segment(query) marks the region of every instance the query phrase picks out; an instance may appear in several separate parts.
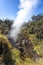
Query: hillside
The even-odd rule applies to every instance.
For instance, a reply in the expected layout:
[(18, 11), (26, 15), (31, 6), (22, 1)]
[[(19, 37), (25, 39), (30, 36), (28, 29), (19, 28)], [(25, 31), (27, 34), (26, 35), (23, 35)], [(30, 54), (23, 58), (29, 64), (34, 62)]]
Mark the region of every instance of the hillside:
[[(21, 33), (18, 36), (19, 38), (18, 39), (19, 41), (22, 40), (23, 43), (25, 44), (27, 42), (27, 44), (30, 42), (31, 46), (33, 46), (31, 48), (34, 47), (34, 50), (36, 50), (38, 54), (40, 54), (41, 56), (43, 56), (42, 50), (43, 51), (43, 18), (42, 17), (43, 15), (41, 13), (40, 16), (38, 15), (36, 16), (37, 19), (36, 20), (32, 20), (32, 21), (28, 22), (22, 26), (22, 30), (21, 30)], [(24, 40), (24, 43), (23, 40)], [(28, 46), (28, 45), (27, 46)], [(37, 49), (37, 50), (36, 49)]]
[[(18, 38), (17, 38), (16, 42), (13, 41), (13, 39), (10, 38), (10, 39), (7, 36), (9, 33), (11, 29), (12, 21), (11, 20), (5, 20), (5, 21), (2, 20), (0, 20), (0, 64), (3, 64), (3, 65), (43, 65), (43, 14), (39, 14), (40, 15), (34, 16), (32, 17), (32, 20), (26, 23), (23, 24), (23, 26), (21, 27), (21, 32), (18, 34)], [(6, 22), (5, 21), (6, 21)], [(9, 26), (10, 25), (10, 26)], [(2, 60), (1, 60), (2, 59)]]

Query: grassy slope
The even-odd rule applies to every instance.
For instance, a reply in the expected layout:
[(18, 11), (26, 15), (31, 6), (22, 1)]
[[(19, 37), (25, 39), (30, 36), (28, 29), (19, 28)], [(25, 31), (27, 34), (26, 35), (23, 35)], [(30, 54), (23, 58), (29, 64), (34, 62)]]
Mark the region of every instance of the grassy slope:
[[(36, 33), (34, 34), (30, 34), (29, 31), (31, 30), (28, 30), (32, 27), (34, 27), (34, 29), (38, 28), (36, 29), (43, 28), (43, 19), (38, 22), (33, 22), (29, 24), (29, 23), (23, 28), (25, 29), (22, 29), (21, 34), (24, 34), (22, 35), (26, 34), (28, 34), (26, 35), (30, 38), (28, 39), (32, 41), (30, 42), (32, 42), (34, 46), (34, 50), (36, 50), (39, 55), (43, 56), (43, 39), (40, 39), (36, 37)], [(25, 58), (25, 61), (22, 61), (20, 57), (20, 52), (17, 52), (19, 51), (15, 49), (11, 52), (15, 55), (13, 55), (14, 57), (12, 58), (16, 58), (16, 64), (19, 65), (43, 65), (43, 57), (41, 58), (39, 58), (41, 59), (37, 61), (36, 59), (37, 63), (33, 62), (30, 58)], [(40, 27), (39, 24), (39, 23), (41, 23)], [(33, 26), (33, 24), (34, 24), (34, 25)], [(28, 26), (29, 25), (29, 28)], [(36, 32), (37, 32), (37, 31), (36, 30)], [(38, 32), (39, 32), (39, 31), (38, 30)], [(14, 52), (13, 53), (13, 51), (14, 51)], [(15, 53), (15, 51), (16, 51), (16, 52)], [(16, 55), (17, 55), (17, 56), (16, 57)]]
[[(2, 40), (4, 44), (6, 42), (8, 44), (9, 48), (12, 48), (10, 49), (12, 53), (12, 58), (15, 62), (16, 60), (15, 65), (37, 65), (37, 63), (35, 63), (29, 58), (25, 58), (25, 61), (23, 61), (20, 57), (20, 51), (15, 48), (13, 48), (10, 44), (10, 43), (6, 37), (7, 36), (1, 35), (0, 36), (0, 42)], [(38, 65), (39, 65), (40, 61), (42, 64), (42, 60), (41, 59), (38, 63)], [(41, 65), (41, 64), (40, 63), (40, 65)]]
[[(27, 65), (25, 64), (30, 65), (43, 65), (43, 38), (37, 38), (36, 35), (38, 30), (38, 34), (39, 34), (39, 32), (43, 30), (41, 30), (43, 27), (43, 19), (40, 20), (36, 22), (32, 22), (27, 24), (26, 25), (24, 28), (24, 30), (23, 28), (21, 32), (23, 33), (21, 33), (22, 35), (26, 34), (29, 38), (29, 40), (33, 43), (34, 47), (34, 50), (36, 50), (38, 54), (42, 56), (42, 57), (38, 62), (36, 59), (37, 63), (34, 63), (31, 59), (27, 58), (26, 59), (24, 63), (24, 64), (21, 65)], [(29, 30), (31, 30), (33, 26), (34, 29), (38, 29), (37, 30), (35, 33), (30, 34), (29, 32), (32, 32)], [(39, 24), (40, 24), (40, 25), (39, 26)], [(42, 34), (43, 36), (43, 33)]]
[[(43, 65), (43, 58), (38, 61), (38, 63), (35, 63), (30, 58), (25, 58), (25, 61), (22, 60), (20, 57), (20, 51), (15, 48), (13, 48), (11, 50), (12, 51), (12, 59), (15, 60), (16, 62), (15, 62), (15, 65)], [(9, 46), (9, 49), (11, 46), (10, 46), (10, 43), (6, 37), (6, 36), (3, 35), (0, 35), (0, 39), (2, 39), (3, 40), (3, 42), (7, 42)], [(35, 47), (37, 51), (38, 49), (40, 49), (40, 45), (37, 47), (37, 46)], [(32, 37), (35, 37), (31, 35), (30, 37), (33, 39)], [(41, 41), (41, 42), (43, 42)], [(38, 47), (39, 47), (39, 48)], [(38, 49), (37, 49), (38, 48)]]
[[(20, 51), (15, 48), (12, 47), (6, 36), (5, 36), (1, 34), (0, 35), (0, 42), (2, 40), (3, 43), (7, 43), (12, 53), (12, 59), (17, 62), (14, 63), (14, 65), (43, 65), (43, 57), (36, 63), (34, 62), (29, 58), (25, 58), (24, 62), (20, 57)], [(26, 25), (25, 29), (22, 30), (22, 34), (24, 35), (24, 33), (27, 34), (27, 35), (33, 44), (34, 46), (34, 50), (36, 50), (38, 54), (41, 54), (39, 55), (43, 56), (43, 52), (42, 53), (43, 49), (43, 48), (40, 47), (43, 47), (43, 39), (40, 39), (36, 37), (36, 34), (31, 34), (30, 35), (29, 30), (32, 26), (32, 23), (30, 23), (31, 24)], [(38, 26), (38, 23), (34, 23), (36, 24), (33, 23), (36, 27)], [(41, 22), (40, 20), (41, 26), (42, 27), (43, 27), (43, 23), (42, 25), (43, 21), (41, 24)], [(27, 26), (29, 25), (29, 27)], [(34, 28), (35, 28), (35, 27), (34, 26)]]

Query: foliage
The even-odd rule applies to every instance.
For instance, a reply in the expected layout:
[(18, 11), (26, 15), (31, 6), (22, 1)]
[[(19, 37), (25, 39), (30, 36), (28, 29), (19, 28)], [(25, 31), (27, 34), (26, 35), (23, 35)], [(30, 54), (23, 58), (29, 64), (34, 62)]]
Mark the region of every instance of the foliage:
[(6, 65), (14, 65), (13, 62), (12, 58), (12, 54), (11, 49), (12, 47), (6, 36), (2, 35), (0, 35), (0, 45), (1, 43), (0, 48), (0, 52), (1, 52), (3, 56), (3, 60), (5, 64)]
[(12, 23), (13, 25), (13, 20), (5, 19), (7, 20), (1, 20), (0, 18), (0, 33), (5, 34), (5, 35), (9, 33), (11, 29)]
[[(13, 22), (12, 20), (8, 20), (7, 18), (6, 20), (2, 20), (0, 19), (0, 52), (2, 52), (2, 55), (3, 55), (3, 60), (4, 60), (5, 65), (43, 65), (43, 14), (40, 14), (35, 16), (35, 15), (32, 17), (32, 20), (26, 23), (23, 24), (21, 28), (21, 32), (18, 34), (18, 38), (17, 39), (16, 42), (13, 41), (13, 39), (11, 39), (11, 41), (10, 41), (10, 39), (8, 39), (8, 37), (5, 35), (8, 34), (10, 31), (11, 30), (11, 26)], [(14, 46), (11, 45), (11, 44), (14, 44)], [(12, 43), (11, 41), (13, 41)], [(14, 43), (15, 43), (15, 44)]]
[[(32, 20), (31, 22), (26, 23), (24, 29), (23, 28), (24, 31), (22, 32), (26, 32), (28, 34), (35, 34), (37, 38), (38, 38), (42, 39), (43, 37), (43, 18), (40, 18), (40, 19), (36, 21)], [(39, 15), (35, 16), (38, 17), (38, 16)]]
[(35, 16), (35, 15), (32, 16), (32, 20), (35, 21), (39, 20), (43, 18), (43, 14), (41, 13)]

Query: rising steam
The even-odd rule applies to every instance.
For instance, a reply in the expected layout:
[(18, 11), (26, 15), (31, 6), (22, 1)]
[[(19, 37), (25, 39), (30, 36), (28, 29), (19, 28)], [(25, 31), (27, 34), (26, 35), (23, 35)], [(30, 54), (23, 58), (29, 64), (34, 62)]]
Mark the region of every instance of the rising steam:
[(24, 22), (25, 21), (26, 21), (28, 15), (30, 17), (31, 14), (36, 5), (37, 5), (38, 1), (39, 0), (19, 0), (20, 2), (18, 9), (19, 7), (19, 11), (17, 12), (17, 16), (14, 23), (13, 22), (12, 29), (10, 35), (13, 39), (14, 38), (15, 41), (17, 38), (18, 33), (20, 32), (20, 28), (21, 26)]

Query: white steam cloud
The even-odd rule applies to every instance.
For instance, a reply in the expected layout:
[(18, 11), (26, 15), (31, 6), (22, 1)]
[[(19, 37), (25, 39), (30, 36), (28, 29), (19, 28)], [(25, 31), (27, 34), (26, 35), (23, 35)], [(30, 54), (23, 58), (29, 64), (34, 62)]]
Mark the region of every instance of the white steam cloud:
[(20, 28), (21, 26), (24, 22), (25, 21), (26, 21), (28, 14), (30, 16), (32, 12), (32, 11), (36, 6), (38, 2), (38, 0), (19, 0), (20, 2), (19, 7), (19, 11), (17, 12), (17, 16), (14, 23), (13, 22), (12, 29), (10, 35), (13, 39), (14, 38), (15, 41), (17, 38), (18, 33), (20, 32)]

